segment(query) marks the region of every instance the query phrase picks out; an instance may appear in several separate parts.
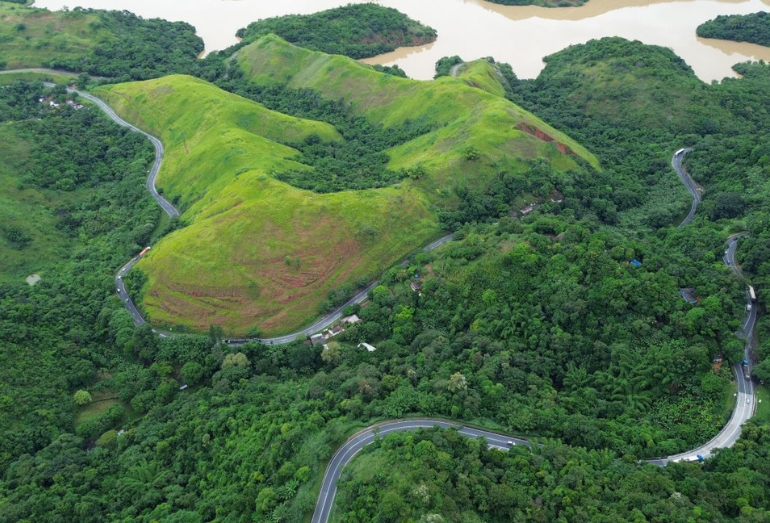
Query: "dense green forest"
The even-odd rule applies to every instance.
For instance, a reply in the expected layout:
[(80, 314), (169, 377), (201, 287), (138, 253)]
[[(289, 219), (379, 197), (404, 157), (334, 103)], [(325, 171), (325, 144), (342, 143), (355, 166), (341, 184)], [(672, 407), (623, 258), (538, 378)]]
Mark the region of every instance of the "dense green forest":
[(54, 12), (46, 10), (0, 3), (0, 40), (3, 44), (0, 60), (1, 66), (12, 69), (34, 67), (59, 68), (122, 81), (147, 79), (177, 72), (188, 72), (198, 67), (198, 57), (204, 48), (202, 39), (196, 35), (194, 27), (184, 22), (170, 22), (159, 19), (145, 19), (127, 11), (108, 11), (78, 8)]
[[(530, 437), (553, 438), (541, 448), (500, 453), (448, 430), (390, 436), (366, 451), (342, 477), (337, 521), (766, 521), (770, 515), (770, 431), (761, 418), (745, 427), (740, 443), (701, 465), (639, 466), (636, 460), (690, 448), (716, 434), (730, 413), (733, 383), (728, 366), (711, 367), (715, 355), (740, 360), (744, 345), (734, 336), (742, 316), (744, 287), (720, 262), (726, 233), (749, 230), (737, 256), (761, 297), (770, 284), (770, 213), (768, 195), (770, 65), (738, 65), (743, 78), (705, 86), (671, 50), (613, 38), (573, 47), (550, 57), (539, 79), (520, 82), (505, 64), (498, 64), (510, 98), (581, 141), (601, 157), (603, 171), (582, 167), (560, 174), (536, 160), (516, 177), (502, 169), (487, 189), (456, 187), (457, 204), (441, 209), (441, 218), (457, 239), (433, 253), (420, 253), (384, 274), (365, 305), (348, 308), (364, 320), (321, 349), (300, 341), (286, 346), (226, 345), (216, 328), (208, 336), (156, 337), (147, 326), (137, 329), (114, 292), (113, 273), (139, 249), (171, 228), (143, 186), (153, 148), (140, 136), (114, 125), (93, 108), (74, 109), (65, 90), (20, 82), (0, 89), (0, 151), (20, 151), (23, 156), (0, 169), (1, 188), (34, 191), (63, 246), (52, 252), (40, 284), (2, 283), (0, 294), (0, 521), (302, 521), (313, 509), (324, 463), (351, 432), (376, 420), (412, 415), (444, 416)], [(421, 173), (387, 171), (384, 149), (431, 129), (420, 119), (384, 131), (340, 101), (325, 99), (313, 91), (251, 85), (227, 67), (224, 53), (195, 64), (189, 28), (179, 26), (167, 35), (148, 38), (154, 48), (176, 49), (154, 69), (138, 69), (142, 78), (178, 69), (215, 80), (221, 86), (281, 112), (332, 123), (346, 140), (331, 144), (311, 139), (295, 145), (312, 171), (279, 175), (296, 185), (322, 192), (377, 186)], [(690, 203), (669, 165), (673, 150), (693, 145), (685, 164), (707, 191), (696, 222), (683, 230), (673, 228)], [(41, 242), (37, 231), (21, 211), (0, 230), (3, 249), (24, 255)], [(133, 78), (134, 73), (117, 67), (122, 51), (110, 47), (76, 66), (93, 73)], [(540, 207), (528, 216), (517, 216), (514, 200), (524, 193), (536, 196)], [(114, 13), (116, 27), (133, 28), (141, 45), (143, 21)], [(758, 359), (770, 355), (770, 324), (760, 324)], [(693, 307), (679, 297), (679, 287), (695, 287), (699, 302)], [(770, 363), (756, 366), (756, 376), (770, 380)], [(361, 340), (377, 346), (373, 353), (356, 348)]]
[(339, 523), (414, 521), (457, 523), (551, 522), (586, 521), (605, 523), (624, 521), (710, 521), (766, 521), (770, 514), (767, 471), (770, 463), (766, 449), (770, 446), (770, 429), (751, 424), (744, 429), (744, 438), (735, 448), (723, 450), (706, 464), (671, 464), (662, 469), (648, 465), (640, 468), (634, 460), (606, 451), (588, 451), (549, 441), (540, 449), (515, 448), (507, 452), (488, 449), (478, 441), (465, 438), (452, 431), (425, 431), (419, 434), (398, 434), (389, 436), (367, 448), (341, 479), (334, 521)]
[(193, 70), (197, 65), (198, 57), (204, 50), (203, 40), (195, 34), (195, 28), (184, 22), (170, 22), (160, 19), (145, 19), (127, 11), (110, 11), (82, 10), (87, 14), (98, 14), (100, 27), (110, 34), (110, 38), (97, 43), (92, 51), (79, 58), (55, 60), (48, 62), (49, 67), (89, 73), (90, 75), (108, 77), (115, 81), (143, 80)]
[(421, 45), (435, 40), (437, 34), (435, 30), (409, 18), (395, 9), (369, 3), (370, 4), (353, 4), (308, 15), (289, 15), (257, 21), (238, 31), (237, 36), (243, 38), (244, 43), (251, 42), (266, 34), (273, 33), (296, 45), (330, 54), (342, 54), (356, 59), (365, 58), (392, 51), (399, 47)]
[(741, 15), (721, 15), (698, 26), (697, 35), (704, 38), (715, 38), (743, 42), (747, 42), (766, 46), (770, 46), (770, 14), (766, 12), (758, 12), (753, 14)]
[[(113, 339), (107, 334), (111, 313), (124, 314), (121, 305), (114, 297), (110, 274), (138, 245), (147, 241), (155, 226), (159, 213), (153, 201), (144, 193), (142, 179), (153, 156), (151, 147), (143, 140), (106, 120), (95, 108), (76, 110), (63, 103), (59, 109), (38, 102), (38, 96), (45, 94), (42, 84), (17, 84), (0, 89), (0, 125), (29, 146), (29, 158), (17, 175), (17, 183), (43, 190), (53, 203), (49, 210), (58, 232), (66, 237), (69, 245), (62, 258), (52, 259), (42, 281), (33, 287), (23, 284), (7, 284), (0, 287), (0, 335), (2, 339), (0, 393), (3, 400), (0, 446), (0, 465), (3, 469), (17, 456), (43, 449), (63, 431), (73, 431), (75, 413), (70, 393), (79, 388), (92, 386), (98, 369), (113, 366)], [(48, 94), (55, 100), (66, 98), (62, 88)], [(71, 198), (69, 193), (87, 189), (87, 198)], [(10, 247), (22, 251), (34, 247), (28, 243)], [(22, 222), (13, 225), (23, 232), (31, 224)]]

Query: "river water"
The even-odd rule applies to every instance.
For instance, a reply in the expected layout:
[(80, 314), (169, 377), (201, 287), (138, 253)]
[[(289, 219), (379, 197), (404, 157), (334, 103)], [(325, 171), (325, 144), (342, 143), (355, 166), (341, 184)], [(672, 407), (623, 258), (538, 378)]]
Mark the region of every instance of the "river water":
[[(511, 64), (520, 78), (534, 78), (543, 68), (542, 58), (568, 46), (607, 36), (618, 36), (671, 48), (691, 66), (702, 80), (711, 81), (734, 75), (730, 66), (741, 61), (762, 59), (770, 62), (770, 48), (748, 44), (696, 38), (695, 29), (699, 24), (721, 14), (743, 14), (770, 10), (770, 0), (590, 0), (585, 6), (573, 8), (506, 7), (479, 0), (379, 0), (379, 4), (395, 8), (436, 29), (439, 34), (438, 40), (428, 46), (401, 49), (389, 54), (367, 60), (368, 63), (399, 64), (411, 78), (428, 79), (433, 76), (435, 63), (440, 57), (458, 54), (466, 61), (488, 56)], [(348, 0), (37, 0), (34, 6), (55, 9), (79, 6), (103, 9), (126, 9), (145, 17), (158, 17), (189, 22), (196, 27), (208, 50), (222, 49), (234, 43), (236, 30), (258, 19), (293, 13), (304, 14), (356, 2)]]

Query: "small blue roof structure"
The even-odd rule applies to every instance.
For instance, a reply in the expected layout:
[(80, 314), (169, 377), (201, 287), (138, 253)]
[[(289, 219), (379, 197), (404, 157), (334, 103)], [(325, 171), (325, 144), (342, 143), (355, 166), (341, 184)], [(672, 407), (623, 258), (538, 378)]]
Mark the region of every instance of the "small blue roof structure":
[(642, 266), (642, 263), (639, 261), (635, 259), (634, 259), (630, 261), (631, 265), (638, 267)]
[(689, 303), (694, 305), (697, 304), (697, 299), (696, 294), (694, 288), (681, 288), (679, 291), (680, 296)]

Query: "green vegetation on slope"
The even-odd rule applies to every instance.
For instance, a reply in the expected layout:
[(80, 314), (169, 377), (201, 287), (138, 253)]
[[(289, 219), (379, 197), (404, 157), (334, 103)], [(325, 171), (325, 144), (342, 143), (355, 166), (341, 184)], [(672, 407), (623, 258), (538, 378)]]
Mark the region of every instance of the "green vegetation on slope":
[[(15, 460), (0, 479), (0, 520), (52, 521), (54, 515), (87, 523), (127, 519), (301, 521), (315, 506), (314, 481), (323, 475), (323, 465), (352, 430), (374, 420), (420, 413), (478, 421), (520, 433), (545, 434), (594, 448), (595, 452), (564, 445), (547, 446), (542, 454), (513, 456), (527, 476), (529, 499), (551, 500), (540, 508), (546, 515), (566, 493), (547, 478), (566, 467), (565, 456), (588, 466), (593, 455), (604, 456), (596, 466), (596, 481), (638, 472), (636, 458), (709, 436), (722, 422), (715, 415), (725, 377), (710, 374), (709, 355), (717, 343), (708, 331), (714, 329), (727, 338), (734, 328), (721, 325), (729, 311), (710, 307), (704, 316), (679, 299), (670, 272), (680, 260), (666, 260), (659, 245), (648, 247), (609, 236), (568, 218), (572, 209), (543, 209), (544, 215), (522, 223), (504, 219), (498, 227), (467, 228), (465, 239), (448, 245), (434, 257), (422, 254), (406, 268), (395, 267), (359, 314), (365, 322), (327, 350), (298, 343), (286, 346), (218, 346), (202, 338), (158, 339), (147, 329), (132, 330), (124, 315), (113, 311), (108, 332), (116, 347), (146, 364), (123, 369), (101, 382), (146, 417), (124, 427), (127, 433), (88, 453), (85, 448), (111, 427), (86, 424), (75, 435), (62, 433), (47, 449)], [(766, 430), (748, 428), (740, 445), (702, 481), (716, 492), (681, 479), (684, 494), (732, 515), (738, 506), (731, 482), (750, 474), (758, 488), (744, 491), (753, 510), (761, 511), (767, 502), (763, 493)], [(720, 238), (710, 234), (696, 267), (717, 294), (722, 286), (741, 291), (726, 269), (705, 262), (721, 250)], [(481, 510), (484, 491), (500, 467), (481, 459), (467, 478), (470, 483), (483, 482), (464, 509)], [(602, 496), (608, 512), (626, 513), (635, 480)], [(572, 508), (579, 512), (591, 510), (596, 498), (578, 487), (594, 475), (577, 482), (563, 476), (574, 488)], [(399, 485), (401, 466), (412, 466), (411, 459), (395, 464), (386, 458), (382, 470), (394, 471), (393, 482), (375, 473), (374, 480), (386, 491)], [(642, 472), (652, 485), (669, 483), (669, 471), (651, 467)], [(368, 488), (355, 505), (361, 521), (371, 520), (371, 508)], [(644, 259), (645, 267), (637, 271), (624, 263), (629, 248)], [(408, 287), (416, 269), (424, 278), (422, 298)], [(673, 492), (669, 487), (648, 492), (665, 507)], [(422, 499), (408, 496), (398, 504), (403, 510), (420, 510)], [(689, 340), (707, 334), (695, 344), (664, 342), (683, 331)], [(431, 452), (423, 456), (425, 475), (444, 463), (430, 460)], [(359, 338), (378, 346), (374, 353), (355, 348)], [(197, 387), (176, 393), (180, 378)], [(553, 226), (564, 227), (564, 239), (551, 238)], [(583, 298), (578, 287), (589, 282), (593, 289)], [(649, 331), (661, 331), (650, 344), (644, 338)], [(464, 471), (459, 450), (453, 470)], [(645, 503), (637, 509), (648, 515), (656, 512)], [(681, 231), (669, 243), (679, 243), (687, 234)], [(606, 322), (588, 321), (587, 316), (608, 317)], [(581, 324), (580, 332), (569, 338), (574, 324)], [(709, 400), (684, 401), (688, 394)], [(618, 337), (618, 344), (594, 343)], [(564, 269), (578, 257), (574, 270)]]
[[(107, 325), (114, 310), (126, 314), (116, 297), (112, 281), (115, 269), (140, 245), (147, 241), (160, 212), (143, 187), (143, 179), (153, 155), (151, 146), (137, 134), (129, 132), (104, 118), (96, 108), (71, 109), (65, 104), (58, 109), (37, 102), (42, 94), (57, 100), (65, 97), (62, 87), (49, 92), (40, 84), (15, 84), (0, 88), (0, 131), (4, 161), (0, 171), (0, 198), (2, 263), (0, 273), (0, 471), (21, 454), (31, 454), (49, 445), (60, 433), (74, 431), (75, 411), (71, 396), (75, 389), (92, 385), (97, 368), (112, 365), (114, 343), (107, 334)], [(41, 270), (42, 280), (32, 288), (22, 280), (32, 270)], [(50, 177), (60, 168), (67, 169), (54, 178), (70, 177), (66, 186), (55, 187)], [(20, 232), (8, 246), (8, 231), (12, 228)], [(129, 337), (134, 326), (128, 317)], [(6, 151), (19, 155), (6, 158)]]
[(241, 334), (257, 328), (265, 332), (279, 332), (298, 327), (317, 312), (327, 293), (336, 287), (373, 278), (401, 256), (430, 239), (437, 231), (437, 223), (422, 195), (410, 186), (320, 195), (298, 189), (276, 179), (274, 173), (308, 168), (296, 160), (298, 152), (283, 144), (301, 141), (312, 135), (329, 142), (340, 138), (331, 125), (289, 117), (190, 77), (173, 76), (149, 82), (103, 87), (97, 91), (119, 112), (162, 139), (166, 147), (166, 157), (158, 183), (166, 195), (183, 206), (183, 219), (191, 224), (163, 240), (137, 268), (148, 272), (149, 285), (144, 306), (154, 322), (188, 325), (203, 331), (213, 324), (223, 325), (228, 332)]
[[(0, 154), (5, 160), (0, 167), (0, 243), (4, 251), (0, 261), (0, 282), (21, 282), (27, 276), (58, 264), (78, 240), (74, 235), (78, 219), (70, 211), (74, 208), (87, 207), (97, 185), (114, 182), (133, 166), (121, 157), (120, 147), (126, 145), (126, 140), (114, 140), (112, 128), (92, 110), (74, 110), (65, 101), (73, 99), (61, 88), (56, 89), (40, 103), (36, 94), (44, 91), (39, 83), (32, 89), (22, 82), (0, 87), (0, 137)], [(99, 230), (105, 225), (96, 223), (94, 227)], [(52, 108), (49, 103), (58, 103), (60, 107)]]
[(268, 34), (275, 34), (287, 41), (304, 48), (331, 54), (345, 55), (355, 59), (365, 58), (393, 51), (398, 47), (422, 45), (434, 41), (436, 37), (436, 31), (413, 20), (395, 9), (370, 3), (366, 4), (353, 4), (308, 15), (289, 15), (257, 21), (238, 31), (237, 36), (243, 38), (246, 43)]
[[(154, 219), (143, 211), (157, 208), (144, 191), (145, 160), (124, 180), (97, 194), (77, 232), (90, 242), (63, 263), (63, 276), (51, 286), (0, 288), (0, 340), (5, 348), (0, 403), (8, 432), (0, 466), (0, 521), (303, 521), (313, 509), (324, 462), (351, 431), (374, 420), (412, 414), (444, 415), (518, 432), (561, 438), (567, 444), (550, 444), (534, 453), (499, 454), (445, 432), (390, 438), (371, 460), (393, 476), (343, 477), (342, 514), (350, 520), (419, 517), (465, 521), (525, 518), (604, 521), (633, 520), (764, 521), (768, 508), (768, 425), (748, 424), (739, 443), (702, 465), (680, 464), (663, 469), (636, 466), (637, 457), (683, 448), (712, 436), (722, 422), (727, 369), (712, 374), (710, 360), (719, 351), (734, 361), (743, 348), (733, 334), (740, 322), (744, 287), (720, 262), (726, 230), (743, 228), (733, 197), (705, 203), (700, 222), (681, 231), (663, 226), (653, 235), (637, 223), (635, 241), (611, 226), (611, 202), (630, 199), (637, 166), (608, 154), (604, 171), (558, 169), (535, 154), (516, 167), (485, 164), (488, 149), (463, 150), (466, 172), (491, 171), (496, 181), (475, 191), (446, 184), (463, 217), (504, 211), (514, 195), (535, 195), (543, 205), (527, 218), (464, 228), (457, 241), (388, 272), (359, 314), (364, 321), (322, 351), (300, 343), (277, 347), (216, 345), (221, 333), (212, 328), (210, 337), (156, 338), (147, 326), (137, 330), (114, 296), (111, 274), (136, 248), (129, 239)], [(645, 167), (660, 161), (660, 181), (677, 141), (688, 135), (702, 148), (687, 163), (708, 187), (731, 192), (764, 185), (767, 66), (745, 66), (746, 77), (717, 90), (694, 91), (713, 109), (719, 132), (654, 133), (655, 109), (666, 109), (667, 85), (689, 86), (688, 73), (655, 47), (589, 44), (583, 49), (592, 59), (565, 61), (550, 73), (562, 81), (549, 93), (557, 109), (550, 114), (573, 133), (592, 118), (622, 124), (614, 112), (623, 99), (586, 105), (576, 77), (586, 65), (638, 72), (656, 94), (636, 93), (623, 115), (650, 125), (633, 136), (631, 124), (595, 126), (596, 144), (617, 139)], [(207, 173), (230, 158), (212, 149), (225, 145), (235, 158), (255, 139), (291, 156), (270, 161), (292, 163), (299, 155), (280, 142), (279, 122), (301, 139), (310, 127), (327, 141), (339, 139), (330, 126), (275, 114), (193, 79), (175, 77), (154, 82), (118, 86), (100, 92), (129, 116), (165, 138), (174, 165), (182, 165), (189, 145), (212, 147), (190, 184), (225, 193), (227, 185)], [(742, 194), (748, 204), (745, 270), (762, 281), (769, 242), (763, 235), (768, 222), (760, 196)], [(185, 187), (182, 176), (163, 170), (161, 184), (187, 208), (188, 230), (230, 201)], [(82, 387), (113, 393), (121, 403), (93, 419), (96, 408), (84, 406), (77, 428), (73, 392)], [(242, 239), (254, 223), (242, 218), (217, 247), (235, 242), (261, 249), (262, 237)], [(372, 90), (357, 98), (344, 90), (346, 101), (377, 125)], [(288, 187), (267, 175), (264, 180), (282, 198), (297, 191), (310, 200), (348, 194), (318, 195)], [(673, 109), (686, 130), (703, 115), (685, 96), (686, 107)], [(444, 79), (467, 100), (473, 95), (498, 99), (459, 80)], [(677, 297), (678, 286), (696, 286), (700, 302), (692, 307)], [(417, 193), (435, 173), (426, 172), (424, 179), (401, 184)], [(145, 417), (118, 426), (128, 406)], [(240, 139), (238, 143), (212, 137), (207, 126)], [(422, 297), (409, 288), (416, 272), (421, 277)], [(109, 231), (92, 236), (92, 227), (108, 219)], [(220, 240), (213, 234), (199, 242), (203, 251)], [(598, 98), (612, 74), (592, 85)], [(355, 348), (360, 340), (376, 345), (374, 353)], [(641, 187), (639, 204), (657, 181)], [(265, 120), (265, 138), (251, 119)], [(634, 270), (626, 262), (633, 256), (644, 263)], [(282, 93), (274, 103), (286, 103), (295, 95)], [(189, 283), (208, 276), (204, 265)], [(711, 147), (714, 173), (704, 163)], [(526, 84), (508, 96), (526, 96)], [(95, 213), (108, 204), (110, 213), (102, 218)], [(241, 199), (252, 189), (237, 185)], [(720, 152), (720, 143), (738, 146)], [(186, 114), (179, 108), (203, 106)], [(563, 202), (553, 192), (564, 188)]]
[[(506, 100), (451, 79), (432, 85), (380, 73), (348, 58), (299, 49), (272, 35), (239, 50), (237, 61), (256, 73), (260, 61), (277, 61), (311, 81), (306, 85), (246, 81), (234, 73), (218, 83), (227, 89), (301, 117), (328, 121), (339, 127), (346, 144), (330, 125), (288, 117), (189, 77), (171, 77), (149, 83), (120, 85), (99, 90), (119, 112), (165, 141), (168, 153), (158, 182), (167, 196), (181, 205), (191, 226), (175, 233), (156, 247), (139, 268), (148, 272), (145, 307), (152, 320), (162, 325), (184, 325), (201, 331), (213, 324), (224, 326), (231, 337), (249, 332), (282, 333), (303, 325), (315, 312), (327, 310), (344, 292), (325, 300), (331, 290), (361, 286), (408, 252), (420, 246), (438, 233), (438, 212), (430, 203), (451, 207), (468, 188), (483, 188), (507, 170), (524, 176), (539, 159), (552, 166), (558, 190), (566, 190), (573, 175), (557, 175), (594, 160), (581, 146)], [(387, 169), (406, 179), (399, 186), (353, 191), (391, 183), (383, 169), (388, 158)], [(280, 179), (321, 192), (347, 190), (321, 195), (290, 187)], [(334, 95), (329, 84), (346, 78), (351, 80)], [(286, 145), (299, 144), (302, 155)], [(323, 72), (316, 69), (319, 62), (328, 66)]]
[(53, 12), (0, 2), (0, 63), (6, 68), (12, 69), (24, 67), (42, 67), (54, 59), (71, 59), (90, 53), (98, 40), (107, 36), (107, 30), (94, 28), (98, 25), (98, 18), (96, 14), (80, 10), (65, 12)]
[(452, 431), (423, 431), (418, 434), (392, 434), (365, 450), (344, 474), (336, 501), (337, 507), (333, 523), (357, 523), (387, 521), (419, 521), (429, 523), (507, 523), (513, 521), (555, 522), (560, 521), (588, 521), (602, 523), (625, 521), (765, 521), (770, 509), (766, 488), (768, 459), (763, 449), (770, 443), (770, 431), (765, 427), (748, 426), (744, 431), (744, 439), (736, 449), (725, 450), (703, 467), (699, 464), (672, 464), (663, 469), (649, 465), (641, 467), (634, 462), (607, 451), (586, 451), (548, 442), (540, 449), (513, 448), (508, 452), (489, 450), (478, 441), (469, 440)]
[(569, 133), (598, 155), (613, 181), (605, 189), (592, 195), (593, 200), (601, 200), (610, 213), (615, 208), (617, 223), (631, 233), (643, 227), (653, 229), (673, 224), (690, 209), (690, 196), (676, 176), (671, 175), (670, 157), (678, 148), (700, 144), (701, 138), (722, 131), (728, 134), (735, 124), (728, 110), (719, 103), (712, 88), (699, 80), (686, 63), (669, 49), (616, 38), (604, 38), (568, 48), (546, 58), (546, 68), (536, 80), (516, 82), (510, 96), (524, 107)]
[(0, 166), (0, 248), (3, 254), (0, 258), (0, 282), (21, 281), (30, 274), (42, 272), (46, 265), (57, 258), (59, 250), (67, 244), (67, 238), (56, 229), (56, 222), (51, 203), (45, 194), (32, 188), (19, 189), (21, 173), (29, 156), (30, 143), (18, 137), (16, 132), (5, 124), (0, 127), (0, 154), (5, 160)]
[(50, 12), (46, 10), (0, 3), (0, 62), (7, 68), (52, 67), (129, 81), (150, 78), (172, 73), (189, 72), (198, 68), (198, 56), (203, 50), (203, 41), (195, 35), (195, 29), (187, 23), (141, 18), (127, 11), (104, 11), (76, 8), (71, 11)]
[(743, 42), (747, 42), (770, 47), (770, 13), (763, 12), (744, 15), (721, 15), (698, 26), (697, 35), (703, 38), (715, 38)]
[(103, 76), (122, 81), (147, 79), (174, 73), (183, 73), (193, 70), (197, 65), (198, 57), (204, 50), (203, 40), (195, 34), (195, 28), (184, 22), (170, 22), (160, 19), (144, 19), (127, 11), (89, 11), (98, 15), (98, 22), (92, 25), (109, 33), (109, 38), (100, 39), (94, 47), (92, 52), (78, 57), (48, 60), (48, 65), (52, 67), (84, 72), (94, 75)]
[[(570, 444), (646, 456), (673, 454), (714, 436), (724, 422), (722, 406), (730, 375), (728, 368), (716, 376), (710, 367), (713, 356), (721, 352), (732, 361), (740, 361), (743, 347), (734, 335), (743, 287), (724, 266), (713, 263), (722, 251), (721, 237), (712, 231), (675, 231), (662, 240), (631, 241), (618, 234), (603, 232), (587, 212), (579, 223), (570, 217), (584, 212), (575, 198), (540, 208), (541, 217), (526, 217), (524, 225), (510, 218), (501, 219), (498, 226), (465, 230), (466, 239), (417, 258), (408, 268), (395, 267), (380, 281), (385, 285), (374, 290), (371, 304), (358, 313), (364, 323), (348, 329), (342, 340), (371, 342), (390, 357), (399, 356), (398, 369), (430, 367), (428, 374), (416, 373), (415, 389), (403, 385), (388, 415), (395, 417), (417, 410), (444, 417), (489, 421), (506, 431), (559, 438)], [(683, 272), (700, 293), (702, 304), (694, 308), (681, 299), (676, 274)], [(419, 296), (409, 287), (417, 273), (423, 288)], [(692, 259), (685, 258), (678, 250), (683, 243), (691, 249)], [(637, 269), (627, 262), (635, 258), (643, 262)]]
[[(436, 129), (390, 150), (390, 168), (397, 169), (422, 165), (429, 175), (420, 183), (429, 197), (445, 199), (448, 191), (462, 179), (469, 185), (485, 185), (494, 174), (504, 169), (520, 172), (526, 169), (524, 160), (542, 157), (563, 170), (576, 166), (576, 156), (596, 166), (596, 159), (576, 142), (507, 100), (468, 86), (455, 79), (447, 78), (434, 82), (422, 82), (380, 74), (370, 68), (343, 57), (313, 52), (293, 46), (274, 36), (267, 36), (241, 50), (236, 59), (247, 79), (259, 85), (282, 85), (294, 89), (311, 89), (328, 99), (342, 99), (351, 105), (354, 112), (387, 129), (421, 117)], [(468, 155), (469, 150), (479, 153)]]

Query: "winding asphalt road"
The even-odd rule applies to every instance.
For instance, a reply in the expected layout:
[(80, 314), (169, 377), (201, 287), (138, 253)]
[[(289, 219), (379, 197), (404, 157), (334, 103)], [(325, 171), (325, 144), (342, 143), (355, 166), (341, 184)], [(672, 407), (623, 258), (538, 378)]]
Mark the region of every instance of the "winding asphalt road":
[[(69, 87), (67, 92), (78, 94), (80, 98), (90, 101), (106, 114), (109, 118), (119, 125), (143, 135), (149, 139), (155, 148), (155, 159), (147, 177), (146, 186), (151, 195), (169, 217), (174, 218), (180, 215), (179, 211), (157, 191), (155, 184), (164, 156), (164, 148), (162, 142), (156, 137), (142, 130), (120, 118), (104, 101), (91, 94)], [(125, 287), (123, 278), (140, 258), (138, 255), (130, 259), (118, 272), (115, 277), (116, 292), (124, 303), (125, 307), (132, 316), (135, 326), (144, 325), (146, 321), (130, 297)], [(55, 87), (54, 83), (44, 82), (47, 87)], [(163, 333), (158, 334), (165, 337)]]
[[(457, 428), (460, 434), (472, 438), (484, 437), (489, 447), (506, 450), (515, 445), (531, 445), (528, 441), (498, 433), (465, 427), (442, 420), (426, 419), (388, 421), (365, 429), (352, 437), (335, 453), (326, 470), (313, 518), (312, 523), (327, 523), (330, 514), (342, 469), (366, 446), (374, 442), (376, 438), (392, 432), (411, 431), (432, 427)], [(744, 379), (740, 364), (734, 364), (738, 389), (737, 394), (737, 404), (728, 423), (717, 436), (702, 446), (684, 453), (647, 461), (652, 464), (663, 466), (671, 462), (690, 461), (709, 457), (714, 449), (732, 446), (740, 436), (742, 425), (753, 416), (756, 405), (753, 381)], [(116, 123), (148, 137), (155, 147), (156, 158), (147, 178), (147, 187), (153, 197), (170, 217), (179, 216), (178, 210), (155, 190), (155, 181), (163, 159), (164, 149), (159, 139), (122, 120), (106, 103), (91, 94), (68, 88), (68, 92), (73, 92), (95, 104)], [(335, 311), (306, 328), (289, 335), (275, 338), (238, 340), (232, 342), (260, 341), (264, 343), (281, 344), (293, 341), (298, 337), (320, 331), (338, 319), (344, 307), (364, 300), (376, 284), (373, 283)], [(681, 149), (673, 156), (672, 165), (693, 197), (691, 211), (679, 227), (683, 227), (692, 220), (700, 200), (700, 195), (694, 182), (682, 167), (682, 158), (690, 149)], [(120, 269), (115, 279), (118, 294), (138, 325), (146, 322), (127, 294), (122, 278), (140, 258), (136, 255)], [(737, 234), (728, 239), (723, 262), (738, 276), (743, 277), (734, 259), (737, 242), (744, 234)], [(749, 361), (749, 353), (756, 317), (756, 306), (752, 308), (738, 335), (748, 340), (744, 357)], [(448, 235), (426, 246), (424, 250), (429, 251), (452, 240), (452, 236)], [(452, 73), (456, 74), (458, 67), (454, 67)]]
[(337, 488), (336, 484), (345, 466), (366, 446), (372, 443), (379, 437), (385, 436), (390, 433), (435, 428), (456, 428), (461, 435), (472, 438), (485, 437), (489, 447), (508, 451), (511, 446), (520, 445), (530, 446), (528, 441), (491, 432), (467, 427), (442, 420), (429, 419), (413, 419), (387, 422), (369, 427), (351, 437), (334, 455), (328, 465), (324, 476), (315, 511), (312, 518), (312, 523), (326, 523), (329, 518)]
[[(515, 445), (532, 446), (528, 441), (499, 433), (478, 430), (436, 419), (417, 419), (413, 420), (396, 420), (374, 425), (356, 434), (343, 444), (335, 454), (327, 467), (311, 523), (328, 523), (337, 489), (337, 484), (343, 468), (366, 446), (374, 442), (377, 435), (383, 436), (389, 433), (437, 427), (444, 428), (458, 428), (460, 434), (469, 437), (485, 437), (489, 447), (506, 450)], [(711, 456), (713, 449), (731, 447), (739, 439), (742, 425), (753, 416), (756, 406), (753, 381), (744, 379), (740, 363), (735, 363), (734, 370), (737, 386), (737, 402), (730, 419), (717, 436), (699, 447), (680, 454), (644, 461), (653, 465), (664, 466), (671, 462), (694, 461)], [(682, 167), (682, 158), (690, 149), (682, 149), (675, 154), (672, 160), (672, 165), (694, 198), (691, 211), (679, 227), (684, 226), (692, 220), (700, 200), (695, 184)], [(735, 262), (734, 256), (738, 240), (746, 235), (742, 233), (730, 237), (726, 243), (727, 248), (723, 259), (726, 265), (738, 276), (742, 278), (742, 274)], [(756, 306), (751, 310), (738, 336), (749, 340), (745, 349), (745, 357), (747, 361), (756, 317)]]
[(691, 222), (695, 215), (698, 205), (701, 201), (701, 197), (696, 184), (683, 167), (682, 162), (685, 154), (686, 154), (692, 150), (689, 148), (685, 148), (677, 151), (672, 158), (672, 166), (675, 170), (683, 183), (692, 196), (693, 199), (690, 211), (686, 217), (678, 227), (681, 228), (685, 226)]

